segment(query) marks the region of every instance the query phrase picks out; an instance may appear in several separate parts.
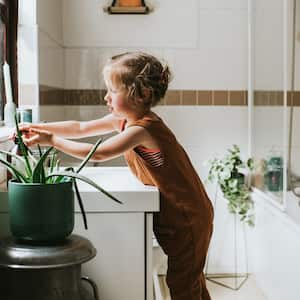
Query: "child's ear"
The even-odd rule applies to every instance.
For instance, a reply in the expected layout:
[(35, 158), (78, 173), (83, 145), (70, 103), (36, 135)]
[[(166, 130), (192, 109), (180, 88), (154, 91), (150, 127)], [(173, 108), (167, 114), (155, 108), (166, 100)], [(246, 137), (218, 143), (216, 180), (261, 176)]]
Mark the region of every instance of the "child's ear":
[(144, 99), (148, 99), (147, 100), (151, 97), (151, 93), (150, 89), (146, 88), (144, 88), (143, 91), (143, 95)]

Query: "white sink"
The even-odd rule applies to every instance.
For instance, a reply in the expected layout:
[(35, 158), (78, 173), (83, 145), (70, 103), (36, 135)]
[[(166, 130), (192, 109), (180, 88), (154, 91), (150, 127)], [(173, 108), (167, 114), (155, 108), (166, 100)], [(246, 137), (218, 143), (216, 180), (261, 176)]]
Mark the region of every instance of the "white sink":
[[(79, 173), (84, 175), (94, 181), (103, 188), (109, 192), (124, 204), (119, 204), (113, 201), (105, 195), (101, 193), (93, 187), (84, 182), (78, 181), (79, 190), (80, 190), (86, 211), (128, 211), (132, 212), (143, 211), (143, 212), (147, 211), (151, 212), (159, 210), (159, 193), (157, 188), (152, 186), (146, 186), (139, 181), (130, 171), (128, 167), (86, 167)], [(77, 205), (75, 210), (78, 210)]]

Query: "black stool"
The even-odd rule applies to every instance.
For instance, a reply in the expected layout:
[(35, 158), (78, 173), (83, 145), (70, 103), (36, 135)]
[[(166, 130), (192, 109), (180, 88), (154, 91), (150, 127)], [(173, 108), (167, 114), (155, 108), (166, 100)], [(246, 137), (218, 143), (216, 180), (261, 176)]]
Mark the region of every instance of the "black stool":
[[(96, 255), (96, 250), (89, 240), (77, 235), (72, 235), (65, 240), (54, 245), (48, 244), (37, 244), (16, 240), (12, 237), (8, 237), (0, 240), (0, 297), (4, 300), (18, 300), (22, 299), (27, 300), (99, 300), (97, 287), (95, 283), (89, 278), (81, 276), (81, 264), (90, 260)], [(87, 282), (91, 285), (93, 292), (93, 296), (88, 290), (82, 282)]]

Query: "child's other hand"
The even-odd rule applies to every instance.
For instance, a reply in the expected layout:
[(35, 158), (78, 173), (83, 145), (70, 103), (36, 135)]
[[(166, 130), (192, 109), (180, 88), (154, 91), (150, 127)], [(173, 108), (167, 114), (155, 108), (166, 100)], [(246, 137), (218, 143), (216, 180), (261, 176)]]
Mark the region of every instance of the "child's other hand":
[(45, 146), (50, 146), (52, 145), (53, 135), (50, 131), (33, 128), (30, 126), (29, 130), (27, 130), (25, 135), (23, 135), (23, 140), (25, 144), (29, 147), (33, 146), (37, 144)]

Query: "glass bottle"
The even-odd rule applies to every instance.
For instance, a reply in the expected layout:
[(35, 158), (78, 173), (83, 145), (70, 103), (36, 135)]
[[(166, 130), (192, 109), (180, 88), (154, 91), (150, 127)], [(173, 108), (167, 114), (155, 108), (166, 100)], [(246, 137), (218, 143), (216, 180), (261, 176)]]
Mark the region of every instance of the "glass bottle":
[(266, 184), (269, 191), (273, 192), (277, 192), (282, 191), (283, 185), (283, 161), (282, 156), (281, 156), (279, 151), (274, 151), (276, 150), (272, 149), (268, 160), (267, 163)]

